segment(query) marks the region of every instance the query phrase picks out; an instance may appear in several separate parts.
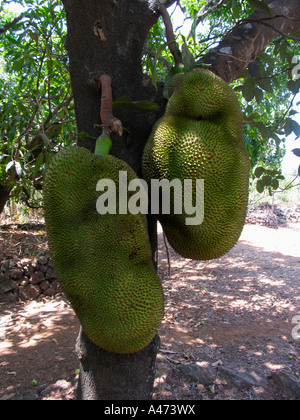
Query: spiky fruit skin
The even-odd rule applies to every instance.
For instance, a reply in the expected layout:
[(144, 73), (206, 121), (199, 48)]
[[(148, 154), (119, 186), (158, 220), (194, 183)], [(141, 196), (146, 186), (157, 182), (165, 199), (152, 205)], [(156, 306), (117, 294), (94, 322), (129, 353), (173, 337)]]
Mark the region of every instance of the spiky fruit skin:
[(83, 148), (75, 147), (63, 150), (53, 160), (47, 172), (44, 187), (44, 210), (49, 246), (53, 263), (62, 288), (76, 313), (88, 337), (98, 346), (108, 351), (118, 353), (133, 353), (139, 351), (149, 343), (155, 335), (163, 317), (164, 307), (162, 286), (152, 263), (145, 215), (99, 214), (96, 209), (96, 203), (100, 193), (95, 190), (99, 180), (106, 178), (114, 180), (117, 192), (119, 188), (119, 171), (127, 171), (128, 182), (137, 177), (133, 170), (124, 162), (112, 156), (96, 156)]
[[(208, 260), (220, 257), (229, 251), (239, 239), (245, 221), (248, 199), (249, 171), (250, 171), (249, 156), (243, 141), (243, 117), (237, 97), (231, 88), (221, 79), (207, 70), (197, 69), (192, 72), (173, 77), (173, 93), (168, 103), (164, 117), (157, 122), (145, 147), (143, 157), (143, 176), (150, 186), (151, 179), (181, 179), (204, 179), (204, 219), (202, 224), (193, 226), (186, 225), (186, 217), (191, 217), (184, 212), (180, 215), (172, 213), (169, 215), (159, 214), (158, 218), (162, 225), (168, 241), (175, 251), (184, 257), (199, 260)], [(171, 212), (176, 197), (171, 194)], [(195, 187), (193, 193), (193, 206), (195, 203)]]

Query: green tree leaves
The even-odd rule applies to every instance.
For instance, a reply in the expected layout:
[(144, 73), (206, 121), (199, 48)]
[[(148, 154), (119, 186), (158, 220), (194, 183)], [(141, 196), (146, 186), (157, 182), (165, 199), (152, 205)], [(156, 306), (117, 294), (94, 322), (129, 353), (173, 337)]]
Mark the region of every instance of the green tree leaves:
[(285, 179), (285, 178), (280, 170), (269, 170), (262, 167), (257, 167), (254, 173), (257, 178), (258, 178), (256, 186), (256, 188), (259, 193), (263, 193), (266, 187), (267, 188), (268, 188), (271, 195), (273, 190), (278, 190), (280, 181)]
[(271, 17), (273, 16), (271, 11), (269, 7), (264, 1), (260, 0), (247, 0), (250, 5), (255, 9), (258, 9), (262, 11), (267, 14), (267, 15)]
[[(20, 21), (0, 36), (0, 50), (3, 58), (0, 79), (0, 183), (4, 186), (8, 186), (12, 194), (17, 197), (25, 190), (29, 196), (35, 193), (35, 179), (42, 176), (54, 153), (63, 145), (73, 143), (69, 133), (75, 132), (75, 121), (69, 74), (67, 67), (68, 61), (64, 43), (66, 32), (64, 10), (60, 1), (23, 0), (22, 4), (26, 8)], [(0, 22), (4, 23), (12, 19), (11, 11), (7, 13), (4, 6), (0, 14)]]

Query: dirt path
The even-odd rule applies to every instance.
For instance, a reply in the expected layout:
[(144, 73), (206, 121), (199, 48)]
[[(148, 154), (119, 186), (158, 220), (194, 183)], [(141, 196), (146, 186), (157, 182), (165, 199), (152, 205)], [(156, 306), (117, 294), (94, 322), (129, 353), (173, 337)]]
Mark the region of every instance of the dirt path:
[[(177, 362), (188, 365), (198, 361), (206, 361), (224, 366), (230, 369), (255, 371), (264, 378), (274, 371), (286, 371), (299, 378), (299, 342), (292, 338), (293, 317), (300, 314), (300, 232), (299, 227), (274, 229), (258, 226), (247, 225), (237, 246), (229, 253), (220, 259), (207, 262), (189, 261), (178, 257), (172, 250), (170, 254), (172, 263), (171, 278), (167, 277), (166, 255), (162, 247), (160, 256), (163, 268), (160, 273), (165, 276), (164, 285), (167, 300), (165, 321), (161, 329), (162, 347), (177, 352), (161, 358), (163, 364), (166, 358), (171, 367), (171, 373), (179, 382), (178, 387), (181, 391), (180, 398), (197, 398), (197, 391), (176, 374)], [(226, 388), (219, 385), (219, 398), (226, 397)], [(248, 390), (235, 393), (237, 398), (247, 398)], [(170, 391), (167, 383), (165, 395), (180, 397)], [(203, 397), (203, 388), (199, 387), (198, 398)], [(252, 398), (265, 398), (259, 393)]]
[[(285, 372), (296, 379), (300, 377), (299, 360), (300, 341), (292, 338), (293, 317), (300, 314), (300, 240), (300, 227), (296, 225), (286, 228), (272, 229), (264, 227), (247, 225), (237, 246), (229, 253), (220, 259), (207, 262), (192, 261), (181, 258), (170, 249), (171, 275), (168, 275), (167, 257), (161, 232), (159, 236), (159, 273), (162, 278), (166, 301), (166, 315), (159, 332), (161, 339), (161, 350), (157, 360), (157, 378), (155, 382), (154, 399), (272, 399), (281, 398), (277, 388), (264, 381), (273, 372)], [(79, 328), (78, 322), (72, 310), (62, 296), (37, 302), (13, 304), (3, 304), (0, 308), (0, 399), (73, 399), (78, 365), (74, 347)], [(219, 377), (211, 384), (204, 385), (192, 377), (189, 369), (204, 361), (215, 369), (224, 368), (223, 377)], [(239, 386), (234, 380), (234, 372), (251, 372), (262, 379), (262, 386)], [(227, 382), (224, 377), (225, 370), (227, 375)]]

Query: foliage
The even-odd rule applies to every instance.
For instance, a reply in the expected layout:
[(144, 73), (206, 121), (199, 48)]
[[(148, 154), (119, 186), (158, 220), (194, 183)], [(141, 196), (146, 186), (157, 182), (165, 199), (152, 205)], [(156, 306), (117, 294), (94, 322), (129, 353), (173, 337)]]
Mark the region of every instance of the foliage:
[[(74, 132), (74, 115), (67, 56), (64, 46), (64, 41), (66, 32), (64, 12), (60, 1), (50, 1), (29, 0), (21, 2), (26, 8), (23, 14), (23, 18), (13, 27), (0, 36), (0, 48), (2, 55), (2, 71), (0, 77), (0, 184), (11, 191), (11, 197), (22, 198), (30, 205), (40, 205), (40, 198), (36, 203), (34, 197), (41, 197), (34, 192), (41, 188), (40, 181), (49, 163), (54, 152), (64, 145), (72, 144), (70, 133)], [(14, 16), (3, 8), (0, 18), (2, 26), (11, 20)]]
[[(298, 139), (300, 135), (300, 126), (293, 117), (298, 113), (294, 110), (295, 100), (300, 88), (300, 80), (295, 77), (295, 68), (296, 60), (300, 53), (299, 43), (292, 37), (282, 35), (269, 44), (265, 51), (256, 58), (232, 85), (239, 96), (243, 109), (245, 120), (245, 141), (251, 158), (252, 174), (253, 181), (257, 183), (257, 190), (262, 192), (267, 188), (270, 193), (279, 188), (279, 183), (284, 180), (281, 170), (281, 165), (285, 152), (285, 140), (290, 134), (295, 134)], [(215, 1), (182, 0), (181, 5), (185, 7), (190, 20), (191, 31), (187, 38), (177, 31), (177, 42), (181, 49), (183, 62), (187, 70), (196, 65), (207, 52), (221, 41), (224, 36), (243, 19), (246, 19), (257, 7), (269, 14), (269, 9), (263, 1), (257, 0), (250, 0), (243, 2), (233, 0)], [(161, 60), (154, 71), (154, 62), (146, 68), (157, 84), (159, 74), (168, 81), (174, 70), (169, 71), (170, 54), (162, 55), (168, 64)], [(148, 43), (148, 48), (153, 51), (161, 46), (161, 52), (166, 50), (163, 27), (160, 21), (152, 30)], [(263, 167), (268, 174), (267, 178), (256, 177), (256, 167)]]
[[(12, 0), (1, 1), (0, 11), (0, 189), (4, 187), (18, 200), (22, 198), (30, 205), (40, 205), (40, 194), (35, 193), (41, 186), (41, 180), (53, 154), (62, 147), (75, 143), (75, 119), (68, 67), (68, 59), (64, 44), (66, 33), (65, 15), (61, 0), (22, 0), (17, 3), (23, 6), (22, 16), (9, 12), (7, 6)], [(294, 108), (300, 85), (300, 80), (295, 77), (295, 67), (300, 56), (299, 42), (295, 41), (299, 34), (285, 36), (279, 35), (249, 66), (232, 85), (239, 96), (245, 117), (245, 141), (251, 157), (252, 177), (259, 191), (266, 190), (272, 193), (283, 180), (281, 165), (285, 152), (285, 139), (291, 134), (300, 135), (300, 127), (295, 118), (296, 112)], [(183, 33), (181, 26), (172, 14), (178, 48), (180, 49), (185, 72), (198, 64), (203, 56), (220, 42), (224, 36), (257, 8), (269, 13), (267, 6), (260, 0), (239, 1), (235, 0), (181, 0), (181, 9), (185, 8), (185, 16), (190, 25), (190, 34)], [(160, 83), (165, 83), (164, 94), (168, 99), (168, 85), (174, 74), (174, 62), (166, 41), (164, 25), (161, 18), (150, 32), (142, 60), (144, 72), (149, 74), (155, 87)], [(131, 98), (120, 98), (118, 105), (138, 106)], [(259, 175), (255, 168), (263, 168), (265, 172)], [(10, 26), (16, 17), (17, 22)]]

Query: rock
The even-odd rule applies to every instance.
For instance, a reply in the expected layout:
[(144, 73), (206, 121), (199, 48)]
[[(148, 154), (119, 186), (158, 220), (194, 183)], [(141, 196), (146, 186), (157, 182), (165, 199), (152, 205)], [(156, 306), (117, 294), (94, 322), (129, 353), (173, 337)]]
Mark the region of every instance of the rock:
[(24, 286), (24, 287), (28, 285), (29, 284), (29, 280), (28, 277), (24, 276), (21, 280), (18, 281), (18, 283), (20, 286)]
[(8, 274), (9, 273), (0, 273), (0, 294), (2, 294), (18, 289), (18, 285), (17, 282), (11, 279), (10, 278)]
[(48, 261), (48, 258), (45, 256), (40, 256), (38, 259), (38, 263), (42, 265), (46, 265)]
[(33, 266), (30, 264), (24, 267), (24, 274), (29, 277), (31, 277), (34, 272), (35, 271)]
[(45, 280), (44, 272), (43, 274), (41, 271), (38, 271), (33, 273), (31, 278), (31, 282), (33, 285), (36, 284), (40, 283)]
[(30, 299), (35, 299), (40, 295), (41, 291), (39, 286), (37, 285), (29, 285), (26, 287), (28, 295)]
[(47, 272), (48, 268), (48, 266), (46, 265), (40, 265), (40, 263), (37, 269), (37, 271), (39, 271), (45, 274)]
[(17, 264), (14, 260), (9, 260), (9, 269), (15, 268)]
[(2, 294), (0, 292), (0, 302), (2, 303), (7, 302), (5, 303), (10, 303), (15, 302), (18, 298), (17, 294), (12, 291)]
[(14, 269), (10, 269), (8, 272), (9, 277), (16, 280), (21, 279), (23, 276), (23, 270), (16, 268), (12, 268)]
[(54, 268), (48, 268), (48, 269), (45, 276), (47, 280), (48, 279), (54, 279), (56, 278), (56, 274), (54, 270), (52, 269)]
[(213, 384), (213, 383), (217, 377), (217, 373), (215, 369), (210, 366), (209, 362), (195, 362), (197, 363), (186, 365), (179, 365), (175, 368), (179, 369), (183, 376), (190, 381), (205, 385), (207, 386)]
[(249, 372), (244, 369), (236, 370), (230, 369), (223, 366), (218, 367), (218, 376), (221, 380), (226, 382), (228, 386), (233, 386), (238, 388), (242, 388), (254, 386), (263, 386), (266, 384), (266, 380), (260, 375), (254, 372), (253, 371)]
[(55, 285), (54, 287), (52, 283), (49, 287), (49, 288), (46, 289), (43, 294), (46, 296), (51, 297), (55, 295), (56, 293)]
[(40, 287), (37, 285), (29, 284), (28, 286), (19, 288), (19, 297), (23, 300), (29, 300), (27, 299), (33, 300), (40, 296), (41, 291)]
[(274, 384), (278, 387), (282, 397), (293, 400), (300, 400), (300, 380), (297, 379), (291, 376), (284, 372), (273, 372), (268, 378), (269, 381)]
[(43, 291), (47, 290), (50, 286), (50, 282), (46, 280), (40, 283), (40, 287)]
[(27, 390), (22, 393), (19, 399), (20, 400), (38, 400), (39, 398), (39, 397), (38, 393), (34, 390)]

